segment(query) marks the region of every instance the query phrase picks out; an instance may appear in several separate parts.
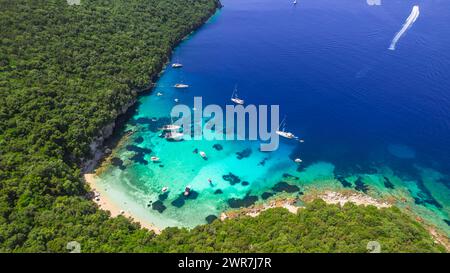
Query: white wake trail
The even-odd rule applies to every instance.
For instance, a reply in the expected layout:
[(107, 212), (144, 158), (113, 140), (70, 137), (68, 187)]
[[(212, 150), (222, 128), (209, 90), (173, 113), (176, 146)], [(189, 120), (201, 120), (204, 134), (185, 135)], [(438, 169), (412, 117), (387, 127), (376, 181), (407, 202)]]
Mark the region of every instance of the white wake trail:
[(420, 14), (419, 6), (417, 5), (415, 5), (412, 10), (410, 15), (409, 16), (406, 20), (401, 30), (397, 33), (393, 39), (389, 48), (389, 50), (395, 50), (396, 46), (397, 43), (404, 34), (413, 24), (416, 21)]

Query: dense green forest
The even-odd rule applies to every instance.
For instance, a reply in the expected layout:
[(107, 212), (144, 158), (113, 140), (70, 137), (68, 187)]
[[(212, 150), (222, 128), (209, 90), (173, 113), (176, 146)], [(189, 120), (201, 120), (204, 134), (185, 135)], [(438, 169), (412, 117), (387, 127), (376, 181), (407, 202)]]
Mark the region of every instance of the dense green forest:
[[(0, 0), (0, 133), (0, 246), (5, 251), (63, 251), (66, 244), (62, 241), (75, 234), (78, 226), (91, 231), (93, 239), (117, 233), (118, 237), (135, 236), (146, 234), (124, 220), (107, 220), (106, 214), (97, 212), (92, 215), (87, 213), (95, 211), (90, 202), (80, 197), (86, 193), (80, 174), (80, 159), (90, 157), (89, 145), (102, 127), (114, 120), (123, 107), (137, 96), (136, 90), (145, 88), (162, 68), (173, 48), (183, 37), (199, 26), (214, 13), (219, 3), (215, 0), (82, 0), (80, 5), (68, 5), (66, 0)], [(48, 219), (55, 221), (55, 227), (63, 231), (66, 237), (56, 238), (45, 225)], [(61, 210), (70, 206), (69, 210), (73, 217), (67, 218), (69, 212), (61, 214)]]
[(310, 205), (298, 215), (290, 214), (283, 210), (270, 210), (255, 218), (247, 218), (218, 222), (189, 231), (182, 229), (169, 229), (157, 236), (122, 217), (111, 218), (86, 197), (87, 189), (82, 180), (80, 166), (82, 159), (90, 156), (89, 144), (105, 125), (116, 119), (123, 107), (137, 96), (137, 90), (146, 88), (162, 68), (174, 45), (213, 14), (220, 3), (215, 0), (81, 0), (81, 5), (68, 5), (66, 0), (0, 0), (0, 167), (0, 252), (64, 252), (69, 241), (81, 242), (83, 252), (237, 251), (241, 252), (268, 251), (366, 251), (366, 242), (373, 239), (380, 241), (384, 251), (440, 251), (424, 228), (395, 209), (378, 210), (371, 208), (325, 206), (321, 201)]
[(191, 231), (176, 229), (167, 229), (152, 242), (157, 251), (172, 252), (285, 252), (318, 252), (322, 253), (345, 252), (367, 252), (367, 244), (371, 241), (377, 241), (381, 246), (381, 252), (444, 252), (444, 248), (435, 244), (426, 230), (419, 224), (403, 213), (397, 208), (381, 209), (371, 206), (367, 207), (359, 206), (349, 203), (342, 207), (335, 205), (327, 205), (323, 200), (316, 200), (302, 209), (295, 215), (282, 208), (267, 210), (257, 217), (246, 217), (230, 220), (224, 222), (216, 221), (209, 225), (197, 227)]

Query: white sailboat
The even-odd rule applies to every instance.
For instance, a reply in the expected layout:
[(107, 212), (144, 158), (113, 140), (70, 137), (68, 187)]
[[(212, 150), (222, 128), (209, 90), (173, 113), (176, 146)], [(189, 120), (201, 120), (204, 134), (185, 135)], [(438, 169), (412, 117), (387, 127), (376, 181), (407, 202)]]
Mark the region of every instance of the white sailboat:
[(183, 66), (183, 64), (179, 62), (178, 58), (175, 63), (174, 61), (173, 65), (172, 63), (172, 68), (182, 68)]
[(240, 99), (237, 94), (237, 85), (233, 91), (231, 98), (231, 102), (232, 101), (237, 104), (239, 105), (243, 105), (244, 104), (244, 100)]
[(283, 137), (290, 139), (297, 139), (297, 138), (293, 133), (285, 131), (286, 126), (285, 117), (281, 123), (280, 122), (280, 127), (282, 127), (281, 131), (280, 128), (276, 131), (276, 135), (277, 134)]

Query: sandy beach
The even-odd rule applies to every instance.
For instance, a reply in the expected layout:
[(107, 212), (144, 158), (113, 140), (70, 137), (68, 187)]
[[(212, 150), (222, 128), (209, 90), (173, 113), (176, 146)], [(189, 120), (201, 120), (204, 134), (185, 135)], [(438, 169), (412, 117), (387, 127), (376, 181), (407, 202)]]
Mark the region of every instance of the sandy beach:
[(112, 217), (116, 217), (120, 215), (129, 218), (134, 222), (139, 223), (142, 227), (155, 232), (156, 234), (160, 234), (162, 231), (147, 221), (140, 219), (133, 215), (128, 211), (124, 211), (104, 194), (102, 194), (97, 190), (98, 188), (96, 184), (96, 174), (85, 174), (84, 177), (86, 183), (90, 186), (91, 190), (95, 193), (95, 197), (93, 200), (102, 210), (109, 211)]

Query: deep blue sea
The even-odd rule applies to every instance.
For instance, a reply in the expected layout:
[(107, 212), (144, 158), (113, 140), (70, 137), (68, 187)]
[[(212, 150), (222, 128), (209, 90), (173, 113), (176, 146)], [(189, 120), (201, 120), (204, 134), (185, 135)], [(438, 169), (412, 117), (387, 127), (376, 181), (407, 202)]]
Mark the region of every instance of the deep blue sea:
[[(121, 201), (140, 203), (139, 214), (162, 227), (173, 225), (193, 226), (203, 222), (205, 215), (196, 216), (200, 207), (207, 214), (218, 214), (229, 207), (229, 198), (241, 198), (247, 195), (265, 192), (281, 179), (280, 174), (287, 173), (300, 177), (300, 181), (291, 181), (303, 189), (327, 181), (328, 185), (340, 186), (342, 178), (354, 186), (359, 177), (367, 184), (371, 195), (385, 197), (386, 193), (409, 200), (404, 205), (448, 232), (450, 205), (450, 1), (428, 0), (380, 0), (381, 5), (370, 5), (376, 0), (299, 0), (296, 6), (289, 0), (222, 0), (224, 7), (205, 25), (174, 50), (173, 61), (183, 62), (183, 69), (173, 69), (168, 66), (152, 95), (141, 97), (138, 112), (127, 128), (136, 128), (138, 118), (166, 117), (175, 97), (185, 104), (193, 104), (193, 96), (202, 96), (204, 104), (229, 104), (230, 95), (235, 85), (239, 86), (239, 95), (252, 104), (280, 105), (281, 115), (287, 117), (288, 129), (306, 141), (301, 144), (283, 140), (283, 146), (273, 155), (275, 163), (264, 170), (255, 167), (261, 160), (255, 149), (250, 158), (235, 161), (234, 155), (244, 144), (224, 144), (223, 156), (214, 157), (215, 150), (207, 151), (212, 160), (205, 162), (192, 155), (192, 148), (209, 147), (210, 143), (163, 143), (156, 134), (140, 127), (129, 143), (141, 135), (146, 140), (135, 145), (152, 149), (153, 155), (166, 156), (163, 167), (131, 161), (127, 167), (120, 170), (112, 165), (101, 177), (106, 186), (126, 184), (135, 194), (116, 198)], [(218, 180), (230, 171), (245, 180), (249, 180), (251, 190), (219, 183), (226, 196), (222, 198), (212, 194), (213, 190), (203, 187), (207, 178), (216, 173)], [(167, 210), (159, 213), (144, 206), (167, 183), (175, 183), (177, 191), (162, 200)], [(200, 194), (192, 207), (182, 205), (171, 210), (171, 202), (188, 183)], [(394, 50), (388, 50), (392, 40), (401, 29), (416, 4), (420, 7), (420, 14), (401, 37)], [(118, 147), (116, 153), (125, 163), (130, 157), (130, 150)], [(190, 88), (185, 91), (175, 90), (172, 85), (179, 82), (189, 84)], [(304, 161), (299, 168), (291, 160), (298, 157)], [(394, 189), (385, 186), (384, 179), (389, 179), (395, 185)]]

